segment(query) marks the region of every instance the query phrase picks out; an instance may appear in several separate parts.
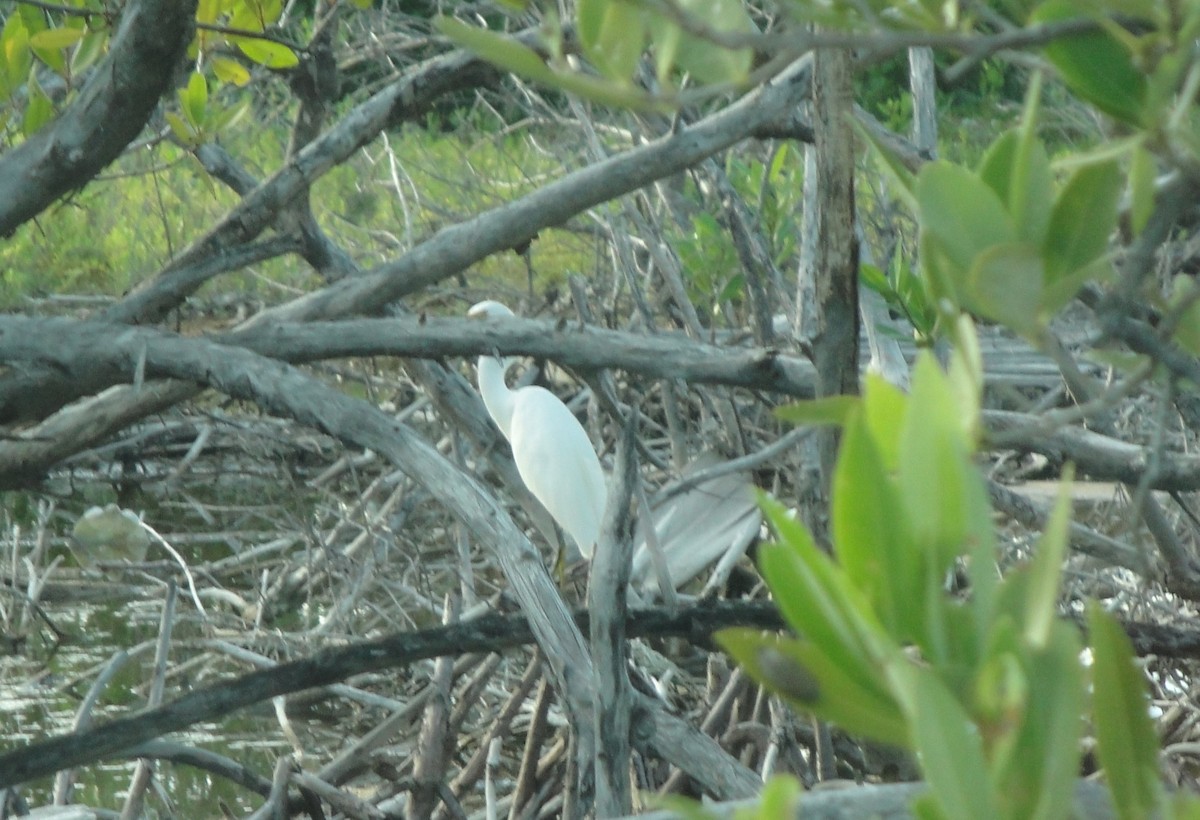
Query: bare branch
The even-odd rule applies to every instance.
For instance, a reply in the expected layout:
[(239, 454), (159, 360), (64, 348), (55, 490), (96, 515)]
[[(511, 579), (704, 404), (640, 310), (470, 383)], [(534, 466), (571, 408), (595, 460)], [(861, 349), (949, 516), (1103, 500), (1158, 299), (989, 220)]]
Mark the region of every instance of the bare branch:
[(65, 193), (80, 188), (117, 157), (140, 132), (162, 97), (171, 87), (178, 66), (193, 35), (196, 0), (131, 0), (125, 10), (106, 59), (101, 63), (76, 98), (60, 116), (16, 148), (0, 156), (0, 236), (7, 236)]

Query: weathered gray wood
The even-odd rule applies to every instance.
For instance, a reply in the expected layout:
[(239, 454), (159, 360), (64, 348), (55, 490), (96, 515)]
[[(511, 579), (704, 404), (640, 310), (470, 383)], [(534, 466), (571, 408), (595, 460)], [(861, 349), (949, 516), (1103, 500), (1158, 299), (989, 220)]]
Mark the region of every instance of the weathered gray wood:
[[(907, 820), (914, 816), (909, 807), (912, 801), (927, 790), (925, 783), (862, 785), (846, 782), (838, 787), (815, 789), (801, 795), (793, 817), (797, 820), (843, 820), (847, 818), (881, 818), (885, 820)], [(1107, 790), (1101, 783), (1080, 781), (1076, 789), (1073, 816), (1095, 820), (1112, 820), (1116, 815)], [(733, 803), (705, 804), (704, 810), (708, 816), (719, 818), (732, 818), (737, 811), (753, 806), (753, 800)], [(683, 817), (679, 812), (660, 811), (640, 815), (638, 820), (672, 820)]]
[(172, 87), (175, 71), (193, 35), (197, 0), (138, 0), (125, 6), (106, 57), (94, 70), (78, 95), (54, 121), (49, 123), (17, 147), (0, 154), (0, 236), (7, 236), (64, 194), (83, 186), (117, 157), (138, 134), (156, 108), (161, 97)]
[(913, 98), (913, 120), (912, 139), (919, 152), (924, 156), (930, 159), (936, 158), (938, 133), (937, 125), (936, 78), (933, 50), (928, 47), (915, 47), (908, 50), (910, 87)]
[[(421, 438), (372, 405), (340, 393), (293, 368), (249, 352), (194, 339), (186, 339), (160, 331), (94, 323), (70, 323), (74, 328), (70, 339), (62, 339), (64, 327), (56, 332), (61, 344), (32, 343), (4, 345), (12, 352), (10, 358), (56, 365), (90, 360), (99, 366), (122, 368), (132, 375), (142, 361), (149, 378), (182, 378), (219, 389), (231, 396), (255, 402), (264, 410), (291, 418), (360, 447), (371, 449), (390, 460), (444, 504), (482, 543), (490, 546), (531, 624), (585, 748), (591, 747), (593, 688), (590, 659), (582, 637), (535, 548), (513, 522), (499, 502), (472, 477), (456, 468)], [(0, 343), (19, 342), (11, 334), (0, 331)]]
[[(807, 245), (812, 243), (811, 268), (801, 273), (812, 278), (816, 325), (805, 330), (816, 372), (815, 392), (818, 397), (858, 393), (859, 370), (858, 247), (855, 232), (854, 175), (854, 136), (850, 121), (852, 114), (851, 57), (845, 50), (819, 50), (814, 57), (812, 107), (816, 179), (815, 200), (805, 200), (806, 213), (815, 207), (814, 234), (803, 237)], [(829, 431), (819, 441), (823, 482), (828, 482), (836, 456), (836, 433)]]
[(625, 629), (632, 549), (631, 505), (634, 488), (640, 480), (636, 456), (636, 413), (622, 433), (610, 486), (600, 542), (592, 562), (588, 591), (590, 649), (595, 671), (595, 747), (593, 768), (595, 787), (595, 817), (606, 818), (627, 814), (632, 809), (632, 793), (630, 784), (632, 707), (632, 690), (627, 671), (628, 646)]

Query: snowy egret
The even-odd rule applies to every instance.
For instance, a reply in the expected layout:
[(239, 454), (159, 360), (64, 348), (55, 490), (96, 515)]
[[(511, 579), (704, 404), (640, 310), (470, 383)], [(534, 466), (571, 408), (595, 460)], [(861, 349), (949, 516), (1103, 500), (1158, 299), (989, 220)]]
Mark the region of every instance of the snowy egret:
[(97, 562), (115, 563), (123, 559), (136, 563), (143, 562), (151, 540), (139, 517), (132, 511), (120, 508), (117, 504), (109, 504), (102, 508), (97, 506), (89, 508), (76, 522), (69, 547), (78, 564), (85, 568), (92, 568)]
[[(485, 355), (479, 358), (477, 366), (478, 387), (488, 411), (510, 444), (518, 471), (527, 488), (542, 504), (562, 529), (570, 535), (585, 558), (591, 559), (599, 533), (606, 502), (605, 478), (596, 453), (582, 425), (561, 400), (548, 390), (538, 386), (528, 386), (513, 391), (506, 385), (505, 374), (514, 360)], [(512, 311), (497, 301), (484, 301), (473, 306), (468, 313), (471, 318), (513, 317)]]

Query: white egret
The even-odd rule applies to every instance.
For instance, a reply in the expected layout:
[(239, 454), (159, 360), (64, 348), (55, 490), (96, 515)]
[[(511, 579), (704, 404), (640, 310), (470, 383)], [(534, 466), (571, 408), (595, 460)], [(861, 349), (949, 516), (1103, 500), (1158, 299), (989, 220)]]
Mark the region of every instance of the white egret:
[[(510, 444), (518, 471), (527, 488), (542, 504), (562, 529), (569, 534), (584, 557), (590, 559), (598, 538), (606, 501), (605, 477), (592, 444), (580, 422), (557, 396), (542, 387), (530, 385), (513, 391), (506, 385), (505, 374), (514, 360), (485, 355), (479, 358), (477, 366), (478, 387), (488, 411)], [(497, 301), (485, 301), (472, 306), (467, 315), (473, 318), (513, 317), (512, 311)]]

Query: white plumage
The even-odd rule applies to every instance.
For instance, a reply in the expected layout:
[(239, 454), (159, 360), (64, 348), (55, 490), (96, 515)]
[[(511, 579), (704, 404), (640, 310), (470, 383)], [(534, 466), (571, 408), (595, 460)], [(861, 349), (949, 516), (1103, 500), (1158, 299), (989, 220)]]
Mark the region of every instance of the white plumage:
[[(606, 501), (605, 477), (592, 444), (581, 424), (561, 400), (544, 388), (532, 385), (512, 391), (505, 382), (505, 373), (513, 361), (482, 355), (478, 361), (478, 386), (488, 411), (510, 443), (517, 469), (528, 489), (543, 505), (559, 525), (575, 542), (583, 556), (590, 559), (598, 538)], [(474, 318), (513, 317), (512, 311), (497, 301), (485, 301), (472, 306), (467, 315)]]

